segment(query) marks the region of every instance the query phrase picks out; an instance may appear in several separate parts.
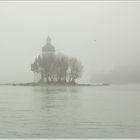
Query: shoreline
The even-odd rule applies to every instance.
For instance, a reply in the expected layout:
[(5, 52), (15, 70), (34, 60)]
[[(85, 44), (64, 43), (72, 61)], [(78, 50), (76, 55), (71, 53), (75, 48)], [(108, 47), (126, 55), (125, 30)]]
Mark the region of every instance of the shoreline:
[(75, 86), (76, 87), (81, 86), (85, 87), (83, 86), (91, 86), (89, 87), (93, 86), (97, 87), (95, 86), (107, 86), (111, 85), (107, 83), (95, 84), (86, 84), (72, 83), (36, 83), (32, 82), (30, 83), (6, 83), (0, 84), (0, 86), (4, 86), (2, 85), (9, 86), (38, 86), (42, 87), (55, 86), (63, 86), (68, 87)]

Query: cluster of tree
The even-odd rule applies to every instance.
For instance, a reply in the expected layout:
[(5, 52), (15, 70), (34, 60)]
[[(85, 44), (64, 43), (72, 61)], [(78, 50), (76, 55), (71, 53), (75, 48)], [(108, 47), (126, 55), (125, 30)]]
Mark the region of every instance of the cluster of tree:
[(40, 72), (41, 74), (41, 78), (40, 82), (55, 83), (75, 83), (77, 78), (79, 78), (81, 76), (83, 69), (83, 67), (80, 61), (76, 58), (70, 58), (66, 56), (61, 54), (62, 55), (49, 55), (45, 57), (43, 57), (37, 56), (39, 57), (35, 59), (35, 62), (34, 62), (32, 71)]

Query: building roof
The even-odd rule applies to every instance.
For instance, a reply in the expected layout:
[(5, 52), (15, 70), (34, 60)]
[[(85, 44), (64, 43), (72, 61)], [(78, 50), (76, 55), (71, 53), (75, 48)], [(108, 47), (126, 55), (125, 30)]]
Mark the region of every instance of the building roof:
[(51, 43), (51, 38), (48, 36), (46, 40), (46, 44), (42, 47), (42, 51), (46, 51), (45, 52), (47, 51), (50, 52), (48, 51), (55, 52), (55, 48)]
[(54, 52), (55, 51), (55, 47), (54, 46), (50, 44), (47, 44), (42, 47), (42, 51), (53, 51)]

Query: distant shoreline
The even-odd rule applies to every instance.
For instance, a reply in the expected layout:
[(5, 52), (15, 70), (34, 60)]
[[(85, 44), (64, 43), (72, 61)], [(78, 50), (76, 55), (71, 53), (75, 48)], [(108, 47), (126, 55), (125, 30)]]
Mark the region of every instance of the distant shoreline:
[(72, 83), (74, 84), (66, 83), (60, 83), (62, 84), (54, 83), (37, 83), (31, 82), (33, 83), (6, 83), (0, 84), (1, 87), (2, 85), (9, 86), (43, 86), (43, 87), (47, 86), (45, 87), (50, 86), (63, 86), (67, 87), (74, 86), (107, 86), (111, 85), (107, 83), (93, 84), (86, 84)]

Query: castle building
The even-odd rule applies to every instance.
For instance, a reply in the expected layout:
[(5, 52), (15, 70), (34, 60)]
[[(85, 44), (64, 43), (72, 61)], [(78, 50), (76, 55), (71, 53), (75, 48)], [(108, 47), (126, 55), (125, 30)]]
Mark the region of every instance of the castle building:
[(42, 47), (42, 57), (45, 57), (49, 55), (54, 55), (55, 51), (55, 47), (51, 44), (51, 38), (48, 36), (46, 40), (46, 44)]
[(34, 73), (34, 82), (38, 82), (42, 80), (43, 82), (44, 80), (43, 73), (43, 69), (40, 65), (41, 59), (51, 55), (54, 55), (55, 53), (55, 47), (52, 45), (50, 36), (48, 36), (46, 40), (46, 44), (42, 47), (42, 56), (38, 56), (35, 60), (33, 64), (31, 64), (31, 71), (35, 72)]

